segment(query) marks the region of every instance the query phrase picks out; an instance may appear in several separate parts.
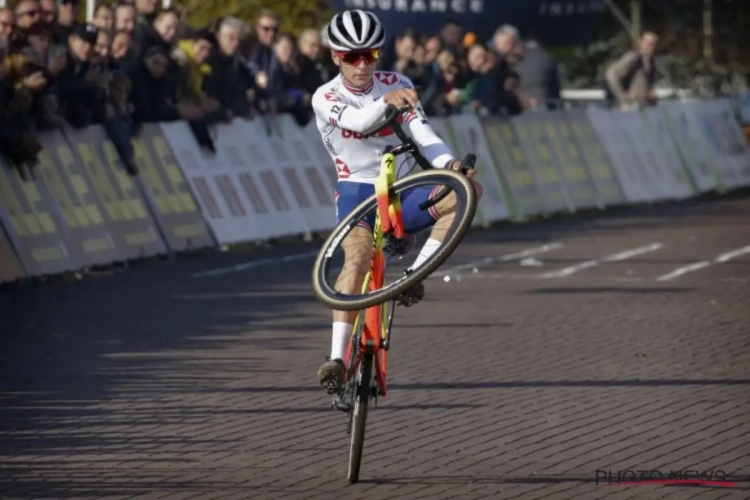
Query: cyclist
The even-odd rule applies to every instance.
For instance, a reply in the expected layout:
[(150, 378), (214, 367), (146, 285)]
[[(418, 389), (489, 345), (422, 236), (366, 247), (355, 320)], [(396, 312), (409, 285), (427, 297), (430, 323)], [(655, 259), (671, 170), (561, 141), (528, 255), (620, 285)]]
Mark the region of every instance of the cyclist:
[[(374, 183), (380, 172), (380, 157), (385, 147), (400, 142), (389, 128), (371, 138), (363, 139), (361, 133), (381, 122), (388, 104), (401, 108), (408, 105), (411, 110), (398, 121), (405, 123), (426, 158), (436, 168), (460, 169), (462, 165), (429, 125), (411, 80), (399, 73), (376, 71), (376, 64), (386, 36), (385, 30), (378, 18), (371, 12), (355, 9), (335, 15), (323, 31), (325, 40), (332, 51), (332, 58), (340, 70), (339, 75), (316, 91), (312, 98), (317, 127), (337, 169), (338, 181), (335, 194), (337, 221), (345, 217), (359, 204), (374, 193)], [(455, 196), (451, 194), (425, 212), (417, 207), (442, 188), (416, 187), (401, 194), (402, 214), (406, 232), (414, 233), (432, 226), (432, 233), (410, 269), (416, 269), (440, 247), (443, 236), (452, 223), (455, 209)], [(335, 288), (342, 293), (354, 293), (360, 289), (371, 263), (373, 215), (371, 220), (352, 229), (342, 243), (345, 261)], [(344, 385), (345, 371), (344, 357), (358, 312), (334, 311), (331, 355), (318, 371), (319, 384), (330, 394), (338, 393)], [(483, 193), (481, 186), (473, 180), (479, 196)], [(471, 169), (467, 175), (471, 180), (476, 172)]]

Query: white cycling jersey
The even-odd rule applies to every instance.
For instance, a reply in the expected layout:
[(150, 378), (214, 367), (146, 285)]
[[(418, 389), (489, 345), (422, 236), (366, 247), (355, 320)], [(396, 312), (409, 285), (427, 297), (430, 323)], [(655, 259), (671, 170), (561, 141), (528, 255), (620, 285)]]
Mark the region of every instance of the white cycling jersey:
[[(335, 164), (340, 181), (374, 183), (379, 174), (381, 156), (386, 146), (399, 144), (399, 140), (389, 127), (375, 136), (365, 139), (360, 134), (383, 120), (387, 106), (381, 98), (388, 92), (402, 88), (413, 88), (412, 82), (405, 76), (395, 72), (385, 72), (377, 71), (370, 83), (362, 89), (356, 89), (346, 84), (340, 75), (317, 89), (312, 98), (312, 104), (316, 117), (316, 122), (324, 144)], [(444, 168), (454, 157), (449, 149), (429, 125), (423, 109), (420, 104), (417, 109), (398, 119), (409, 126), (404, 129), (410, 132), (425, 158), (436, 168)], [(405, 175), (410, 169), (400, 170), (399, 176)]]

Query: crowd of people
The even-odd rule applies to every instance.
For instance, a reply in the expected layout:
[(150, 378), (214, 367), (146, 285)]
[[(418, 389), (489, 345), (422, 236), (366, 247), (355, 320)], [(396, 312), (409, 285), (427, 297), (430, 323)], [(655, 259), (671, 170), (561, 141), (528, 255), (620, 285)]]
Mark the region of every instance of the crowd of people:
[[(339, 73), (324, 45), (319, 28), (306, 29), (297, 37), (280, 31), (280, 15), (264, 9), (251, 24), (234, 17), (224, 17), (201, 29), (190, 28), (181, 9), (158, 10), (155, 0), (125, 0), (97, 6), (91, 23), (78, 22), (81, 0), (19, 0), (14, 9), (0, 9), (0, 150), (14, 165), (33, 165), (40, 150), (39, 133), (69, 125), (77, 128), (102, 124), (131, 174), (137, 172), (131, 138), (138, 134), (142, 123), (184, 120), (189, 123), (197, 141), (208, 152), (214, 151), (211, 128), (214, 124), (262, 114), (290, 113), (302, 127), (313, 118), (310, 100), (316, 89)], [(439, 35), (422, 37), (414, 31), (400, 34), (390, 49), (382, 51), (378, 64), (381, 70), (402, 72), (421, 88), (422, 104), (429, 115), (444, 115), (460, 112), (518, 114), (527, 109), (544, 107), (559, 96), (560, 86), (556, 63), (533, 38), (521, 41), (515, 27), (502, 25), (489, 41), (481, 41), (455, 23), (446, 23)]]

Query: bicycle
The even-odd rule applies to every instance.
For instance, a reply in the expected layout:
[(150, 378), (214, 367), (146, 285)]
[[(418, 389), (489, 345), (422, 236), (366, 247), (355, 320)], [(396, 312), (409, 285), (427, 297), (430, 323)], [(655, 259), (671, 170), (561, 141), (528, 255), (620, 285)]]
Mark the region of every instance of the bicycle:
[[(357, 316), (345, 357), (347, 362), (344, 391), (334, 396), (332, 404), (334, 408), (348, 413), (347, 434), (351, 434), (348, 480), (351, 484), (358, 481), (362, 456), (369, 399), (386, 396), (387, 352), (391, 344), (391, 329), (396, 305), (412, 306), (423, 297), (410, 291), (443, 263), (453, 252), (463, 238), (473, 221), (478, 201), (474, 186), (464, 174), (473, 169), (476, 158), (472, 153), (465, 156), (461, 173), (445, 169), (436, 169), (422, 156), (413, 140), (406, 135), (397, 119), (410, 109), (389, 106), (382, 122), (363, 133), (362, 137), (371, 137), (389, 127), (402, 143), (387, 147), (382, 154), (380, 174), (375, 184), (375, 193), (363, 202), (336, 226), (323, 245), (313, 266), (313, 288), (319, 300), (332, 309), (346, 311), (363, 311)], [(452, 192), (456, 194), (456, 213), (452, 229), (448, 231), (441, 247), (419, 267), (385, 286), (386, 255), (402, 255), (407, 241), (402, 218), (399, 193), (412, 188), (435, 183), (442, 185), (442, 189), (431, 199), (419, 205), (420, 210), (429, 210)], [(362, 287), (362, 296), (338, 293), (325, 278), (335, 252), (350, 231), (374, 209), (375, 213), (372, 262)], [(423, 171), (396, 180), (395, 157), (409, 152)]]

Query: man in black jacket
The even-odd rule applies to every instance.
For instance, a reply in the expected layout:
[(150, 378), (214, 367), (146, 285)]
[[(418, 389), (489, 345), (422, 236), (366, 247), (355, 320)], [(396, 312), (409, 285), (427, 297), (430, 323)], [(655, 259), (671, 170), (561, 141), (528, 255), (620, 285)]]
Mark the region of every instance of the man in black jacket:
[(62, 106), (64, 118), (76, 127), (84, 127), (93, 123), (101, 122), (104, 117), (104, 105), (107, 83), (107, 74), (93, 68), (90, 62), (98, 36), (98, 31), (93, 25), (85, 24), (79, 24), (68, 38), (67, 64), (56, 78), (57, 95)]

